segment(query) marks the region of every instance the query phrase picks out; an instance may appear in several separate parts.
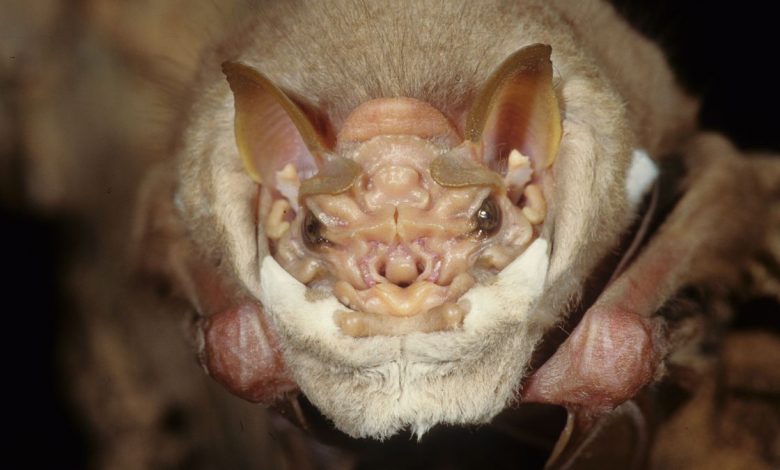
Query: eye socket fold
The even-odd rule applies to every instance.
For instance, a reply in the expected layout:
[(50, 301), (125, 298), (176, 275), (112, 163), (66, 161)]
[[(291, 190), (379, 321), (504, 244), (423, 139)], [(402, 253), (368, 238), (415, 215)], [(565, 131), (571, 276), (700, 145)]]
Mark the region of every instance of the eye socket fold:
[(323, 225), (321, 221), (310, 211), (307, 211), (302, 222), (301, 232), (304, 243), (310, 250), (315, 250), (328, 243), (328, 240), (322, 235)]
[(475, 213), (473, 217), (474, 223), (474, 227), (472, 234), (476, 237), (482, 239), (492, 236), (500, 229), (502, 218), (501, 210), (495, 200), (492, 196), (485, 199)]

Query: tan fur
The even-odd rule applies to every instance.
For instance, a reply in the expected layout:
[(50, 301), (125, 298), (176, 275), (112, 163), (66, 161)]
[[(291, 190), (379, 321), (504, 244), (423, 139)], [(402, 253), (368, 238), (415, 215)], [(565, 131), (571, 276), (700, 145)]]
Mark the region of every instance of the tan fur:
[(554, 0), (549, 3), (559, 10), (573, 31), (579, 47), (587, 49), (597, 62), (602, 64), (601, 70), (624, 99), (628, 110), (630, 124), (642, 147), (648, 150), (653, 157), (660, 158), (675, 150), (694, 130), (698, 104), (696, 100), (684, 94), (679, 87), (660, 49), (650, 41), (642, 37), (617, 15), (613, 7), (599, 0), (572, 1), (568, 0)]
[[(544, 291), (527, 326), (538, 332), (528, 338), (532, 348), (541, 332), (561, 320), (595, 263), (611, 249), (632, 217), (625, 195), (625, 177), (632, 150), (638, 146), (660, 153), (690, 127), (695, 106), (678, 91), (659, 51), (627, 27), (608, 6), (593, 1), (580, 6), (564, 3), (551, 5), (535, 1), (511, 2), (410, 2), (404, 5), (373, 2), (338, 1), (317, 3), (281, 2), (261, 6), (257, 15), (241, 36), (228, 42), (205, 61), (202, 84), (179, 148), (181, 211), (190, 228), (190, 235), (214, 258), (226, 260), (249, 292), (260, 297), (259, 262), (267, 253), (263, 235), (255, 239), (256, 224), (253, 204), (256, 188), (243, 171), (234, 143), (232, 95), (218, 69), (222, 60), (238, 60), (262, 72), (290, 95), (323, 109), (337, 127), (360, 102), (386, 96), (406, 96), (427, 101), (457, 122), (485, 78), (512, 52), (535, 42), (552, 45), (555, 88), (563, 109), (563, 141), (546, 196), (551, 210), (541, 235), (553, 244)], [(405, 424), (402, 420), (389, 427), (369, 422), (378, 416), (352, 416), (335, 401), (323, 411), (356, 435), (386, 436)], [(376, 385), (361, 389), (357, 381), (345, 386), (322, 380), (323, 394), (344, 397), (347, 403), (371, 403)], [(487, 420), (513, 397), (504, 393), (481, 415), (470, 412), (471, 420)], [(507, 348), (488, 357), (505, 364), (516, 350)], [(526, 366), (522, 361), (509, 367), (516, 384)], [(469, 387), (470, 374), (466, 373), (453, 387)], [(617, 36), (625, 46), (618, 54), (611, 46)], [(494, 344), (500, 339), (485, 335), (484, 344)], [(645, 101), (651, 91), (663, 99)], [(316, 337), (307, 347), (317, 351)], [(468, 48), (452, 48), (452, 44), (468, 44)], [(657, 78), (648, 83), (647, 72)]]

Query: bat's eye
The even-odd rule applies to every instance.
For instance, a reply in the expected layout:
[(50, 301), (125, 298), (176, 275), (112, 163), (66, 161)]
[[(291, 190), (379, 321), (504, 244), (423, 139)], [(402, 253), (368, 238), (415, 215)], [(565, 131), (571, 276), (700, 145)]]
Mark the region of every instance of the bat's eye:
[(305, 244), (309, 249), (316, 249), (327, 243), (327, 239), (322, 236), (323, 223), (310, 211), (307, 211), (303, 221), (302, 232), (302, 237)]
[(501, 226), (501, 213), (497, 203), (492, 197), (488, 197), (483, 202), (474, 215), (474, 229), (472, 233), (478, 238), (486, 238), (495, 234)]

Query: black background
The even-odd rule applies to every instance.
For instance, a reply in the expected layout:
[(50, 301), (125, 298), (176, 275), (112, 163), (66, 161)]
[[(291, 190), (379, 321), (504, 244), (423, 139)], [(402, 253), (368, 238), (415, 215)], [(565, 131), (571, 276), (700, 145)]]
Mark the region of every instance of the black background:
[(728, 135), (743, 149), (780, 149), (780, 134), (778, 127), (777, 110), (780, 103), (780, 90), (776, 68), (778, 57), (778, 22), (772, 4), (753, 0), (734, 2), (707, 2), (664, 0), (614, 0), (616, 7), (627, 16), (634, 26), (661, 45), (685, 87), (702, 100), (700, 120), (703, 128), (717, 130)]

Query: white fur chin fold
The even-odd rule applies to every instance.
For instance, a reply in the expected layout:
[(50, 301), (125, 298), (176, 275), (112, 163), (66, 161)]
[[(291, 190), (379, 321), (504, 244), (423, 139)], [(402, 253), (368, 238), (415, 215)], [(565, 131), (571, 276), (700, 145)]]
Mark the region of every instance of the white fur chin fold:
[(632, 159), (626, 179), (626, 196), (632, 209), (636, 209), (639, 204), (655, 182), (659, 176), (660, 170), (644, 149), (635, 149), (632, 153)]
[(386, 438), (407, 427), (419, 436), (438, 423), (466, 424), (487, 422), (504, 408), (514, 397), (532, 354), (544, 331), (533, 319), (533, 308), (543, 289), (549, 261), (547, 240), (537, 239), (489, 284), (475, 286), (461, 298), (472, 306), (460, 331), (418, 334), (395, 337), (354, 338), (342, 334), (333, 320), (335, 310), (348, 310), (333, 297), (316, 300), (307, 299), (307, 288), (292, 277), (269, 255), (263, 259), (260, 272), (261, 290), (260, 299), (268, 316), (275, 325), (285, 346), (284, 357), (293, 376), (310, 401), (342, 431), (354, 437)]

